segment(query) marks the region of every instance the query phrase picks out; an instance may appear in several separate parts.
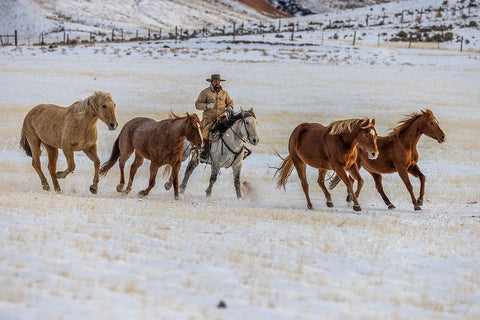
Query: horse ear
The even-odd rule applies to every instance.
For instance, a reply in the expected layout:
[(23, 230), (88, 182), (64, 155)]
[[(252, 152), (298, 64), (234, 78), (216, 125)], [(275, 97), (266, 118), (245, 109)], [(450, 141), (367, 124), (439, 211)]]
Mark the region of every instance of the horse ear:
[(375, 123), (375, 119), (372, 119), (371, 122), (371, 123), (374, 127)]
[(370, 120), (368, 118), (364, 118), (360, 124), (360, 128), (363, 129), (364, 129), (368, 128), (370, 124)]

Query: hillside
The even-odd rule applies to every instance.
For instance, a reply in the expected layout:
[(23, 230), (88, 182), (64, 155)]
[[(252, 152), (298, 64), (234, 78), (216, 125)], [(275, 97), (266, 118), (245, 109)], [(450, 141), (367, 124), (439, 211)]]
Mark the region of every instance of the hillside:
[(0, 4), (0, 34), (10, 34), (17, 29), (23, 39), (37, 37), (42, 33), (47, 33), (66, 30), (88, 32), (109, 32), (113, 29), (119, 29), (129, 32), (134, 32), (139, 29), (151, 29), (155, 32), (169, 30), (177, 26), (191, 29), (227, 25), (234, 23), (251, 23), (263, 21), (275, 18), (282, 18), (349, 8), (375, 4), (386, 0), (348, 1), (332, 0), (328, 1), (308, 0), (254, 0), (174, 0), (161, 1), (149, 0), (125, 0), (114, 2), (107, 2), (100, 0), (83, 1), (67, 0), (62, 1), (48, 0), (2, 0)]

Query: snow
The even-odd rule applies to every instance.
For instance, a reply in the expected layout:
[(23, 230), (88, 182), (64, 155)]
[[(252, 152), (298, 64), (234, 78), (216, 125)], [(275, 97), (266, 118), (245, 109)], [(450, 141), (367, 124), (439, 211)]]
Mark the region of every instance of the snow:
[[(441, 44), (441, 48), (417, 47), (359, 42), (354, 48), (349, 41), (326, 40), (320, 45), (321, 32), (306, 32), (294, 40), (267, 35), (238, 37), (234, 43), (231, 37), (202, 38), (182, 42), (160, 41), (49, 47), (36, 46), (0, 47), (0, 273), (0, 319), (129, 319), (133, 318), (284, 319), (393, 318), (452, 319), (480, 318), (480, 152), (478, 148), (480, 85), (480, 54), (475, 44), (460, 53), (456, 44)], [(163, 190), (164, 177), (159, 173), (156, 186), (146, 199), (136, 195), (148, 182), (148, 161), (138, 170), (131, 195), (123, 196), (114, 191), (120, 175), (116, 165), (100, 182), (97, 196), (89, 193), (93, 170), (91, 162), (83, 153), (75, 153), (76, 171), (60, 182), (62, 193), (44, 192), (28, 158), (17, 145), (24, 115), (37, 103), (53, 103), (66, 106), (97, 91), (110, 92), (117, 105), (118, 130), (111, 132), (99, 121), (98, 151), (101, 161), (106, 161), (122, 124), (137, 115), (165, 119), (170, 109), (178, 114), (195, 111), (193, 103), (211, 73), (221, 73), (237, 108), (254, 108), (259, 122), (260, 145), (250, 147), (254, 152), (244, 163), (241, 180), (249, 183), (242, 200), (236, 200), (230, 169), (222, 169), (210, 198), (204, 197), (210, 174), (209, 167), (199, 166), (192, 176), (185, 194), (176, 202), (171, 191)], [(314, 210), (308, 210), (297, 175), (293, 172), (284, 191), (275, 188), (274, 169), (281, 162), (275, 152), (286, 155), (289, 133), (301, 122), (329, 123), (334, 120), (366, 116), (376, 119), (377, 133), (384, 135), (409, 113), (431, 108), (448, 138), (444, 145), (423, 136), (418, 145), (420, 167), (426, 176), (426, 200), (421, 213), (414, 211), (407, 191), (397, 174), (384, 175), (384, 189), (397, 208), (390, 212), (381, 200), (368, 173), (361, 170), (365, 183), (359, 200), (363, 210), (357, 215), (345, 201), (345, 186), (339, 185), (332, 193), (335, 208), (327, 208), (323, 194), (316, 184), (316, 170), (309, 168), (307, 173)], [(57, 166), (64, 169), (66, 162), (61, 152)], [(416, 195), (420, 183), (412, 177)], [(46, 155), (42, 155), (43, 169), (46, 174)], [(478, 39), (478, 29), (468, 31)], [(227, 308), (217, 307), (222, 300)]]

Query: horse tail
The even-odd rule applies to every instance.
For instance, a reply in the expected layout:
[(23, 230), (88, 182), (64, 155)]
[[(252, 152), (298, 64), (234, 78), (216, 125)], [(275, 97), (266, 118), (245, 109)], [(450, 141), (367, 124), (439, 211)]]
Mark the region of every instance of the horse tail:
[(274, 176), (277, 176), (277, 174), (280, 174), (277, 180), (277, 188), (283, 187), (284, 190), (285, 188), (286, 182), (292, 171), (294, 166), (292, 159), (290, 155), (288, 155), (283, 161), (280, 167), (276, 171)]
[(113, 166), (116, 163), (120, 156), (119, 139), (118, 137), (114, 143), (111, 153), (110, 159), (104, 163), (102, 165), (100, 169), (99, 174), (104, 177)]
[(20, 145), (22, 149), (26, 152), (27, 156), (32, 157), (32, 151), (27, 139), (26, 136), (25, 130), (22, 128), (20, 141)]
[(330, 180), (328, 188), (331, 190), (335, 188), (341, 180), (337, 174), (335, 174)]

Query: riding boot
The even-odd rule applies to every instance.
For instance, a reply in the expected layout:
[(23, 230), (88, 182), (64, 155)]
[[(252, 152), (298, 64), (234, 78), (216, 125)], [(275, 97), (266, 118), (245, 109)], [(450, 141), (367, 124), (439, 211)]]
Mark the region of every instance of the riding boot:
[(203, 162), (207, 162), (207, 161), (209, 157), (210, 146), (210, 142), (209, 139), (205, 139), (204, 142), (204, 144), (199, 156), (200, 161)]

